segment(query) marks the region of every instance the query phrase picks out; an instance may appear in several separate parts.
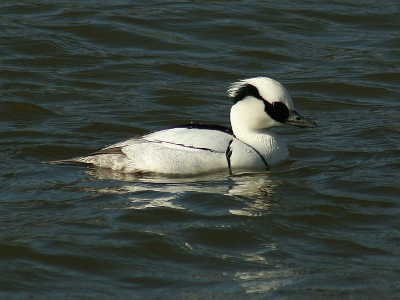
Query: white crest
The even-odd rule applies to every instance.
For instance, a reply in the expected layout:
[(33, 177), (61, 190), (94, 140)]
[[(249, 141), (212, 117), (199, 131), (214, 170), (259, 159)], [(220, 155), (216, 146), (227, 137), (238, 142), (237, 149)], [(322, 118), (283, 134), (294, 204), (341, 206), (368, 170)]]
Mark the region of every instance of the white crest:
[(250, 84), (257, 88), (262, 98), (270, 103), (275, 102), (282, 102), (286, 104), (288, 108), (293, 110), (294, 108), (292, 100), (288, 92), (284, 86), (277, 81), (273, 79), (266, 77), (257, 77), (241, 80), (232, 84), (227, 91), (229, 97), (234, 98), (236, 95), (239, 89), (249, 84)]

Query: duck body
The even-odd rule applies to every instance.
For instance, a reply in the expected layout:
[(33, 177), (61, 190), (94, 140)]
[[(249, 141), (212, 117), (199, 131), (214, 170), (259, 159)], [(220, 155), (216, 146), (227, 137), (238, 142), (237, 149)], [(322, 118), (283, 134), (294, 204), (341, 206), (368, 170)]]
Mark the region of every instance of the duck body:
[[(232, 128), (216, 125), (194, 124), (181, 125), (150, 133), (140, 137), (135, 137), (109, 146), (86, 156), (60, 161), (64, 163), (74, 163), (90, 165), (128, 173), (154, 173), (170, 175), (194, 175), (218, 172), (226, 172), (233, 174), (256, 171), (265, 171), (269, 166), (273, 166), (289, 159), (289, 152), (284, 142), (270, 130), (270, 127), (279, 126), (287, 121), (291, 125), (303, 127), (316, 127), (315, 123), (304, 119), (294, 111), (291, 99), (284, 87), (274, 80), (264, 77), (259, 77), (237, 82), (227, 91), (234, 100), (230, 115)], [(274, 99), (266, 101), (263, 96)], [(262, 93), (262, 88), (266, 86), (267, 90)]]
[(276, 135), (264, 136), (265, 144), (264, 155), (254, 148), (236, 138), (230, 128), (216, 125), (189, 124), (169, 128), (151, 133), (141, 137), (131, 139), (111, 145), (90, 155), (74, 159), (78, 163), (89, 164), (101, 167), (129, 173), (163, 173), (173, 175), (192, 175), (226, 171), (232, 174), (250, 171), (265, 171), (268, 166), (276, 164), (288, 159), (289, 154), (285, 145)]

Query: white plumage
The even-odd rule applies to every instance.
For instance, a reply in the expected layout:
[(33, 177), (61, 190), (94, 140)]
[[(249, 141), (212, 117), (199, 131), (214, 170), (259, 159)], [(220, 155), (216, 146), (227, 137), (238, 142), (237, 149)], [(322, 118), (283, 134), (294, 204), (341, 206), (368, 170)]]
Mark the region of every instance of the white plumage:
[(194, 175), (224, 171), (233, 174), (242, 172), (261, 171), (289, 159), (288, 149), (282, 140), (270, 131), (271, 127), (287, 124), (302, 127), (316, 127), (315, 123), (305, 119), (295, 112), (292, 100), (286, 89), (279, 82), (262, 76), (235, 82), (228, 90), (228, 94), (234, 101), (230, 116), (232, 128), (211, 125), (197, 124), (182, 125), (154, 132), (141, 137), (137, 137), (111, 145), (87, 156), (60, 161), (62, 163), (82, 163), (129, 173), (156, 173), (170, 175)]

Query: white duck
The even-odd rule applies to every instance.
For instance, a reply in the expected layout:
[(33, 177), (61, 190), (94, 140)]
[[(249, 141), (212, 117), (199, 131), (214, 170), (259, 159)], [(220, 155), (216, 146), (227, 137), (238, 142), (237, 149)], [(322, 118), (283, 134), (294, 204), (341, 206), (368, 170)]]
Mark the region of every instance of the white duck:
[(156, 173), (168, 175), (194, 175), (224, 171), (233, 174), (244, 172), (261, 171), (289, 159), (289, 152), (283, 141), (270, 130), (271, 127), (278, 126), (285, 124), (301, 127), (317, 127), (316, 123), (306, 120), (295, 111), (291, 97), (285, 88), (278, 82), (272, 79), (264, 77), (257, 77), (240, 81), (231, 85), (227, 92), (234, 101), (230, 114), (231, 128), (216, 125), (192, 124), (176, 126), (158, 131), (139, 137), (135, 137), (109, 146), (86, 156), (60, 161), (58, 163), (93, 165), (99, 167), (130, 173)]

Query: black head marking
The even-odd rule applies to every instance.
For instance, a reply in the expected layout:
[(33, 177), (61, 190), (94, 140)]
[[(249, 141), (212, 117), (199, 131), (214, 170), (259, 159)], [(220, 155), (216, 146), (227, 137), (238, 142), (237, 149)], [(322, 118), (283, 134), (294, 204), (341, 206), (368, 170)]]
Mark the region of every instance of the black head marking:
[(273, 102), (272, 104), (268, 103), (270, 102), (264, 101), (266, 113), (273, 119), (277, 121), (282, 123), (287, 120), (290, 114), (290, 112), (288, 108), (284, 103), (278, 102)]
[(234, 103), (236, 103), (241, 100), (248, 96), (252, 96), (258, 99), (263, 100), (264, 100), (259, 93), (258, 89), (254, 86), (250, 84), (248, 84), (239, 88), (236, 92), (234, 96)]

